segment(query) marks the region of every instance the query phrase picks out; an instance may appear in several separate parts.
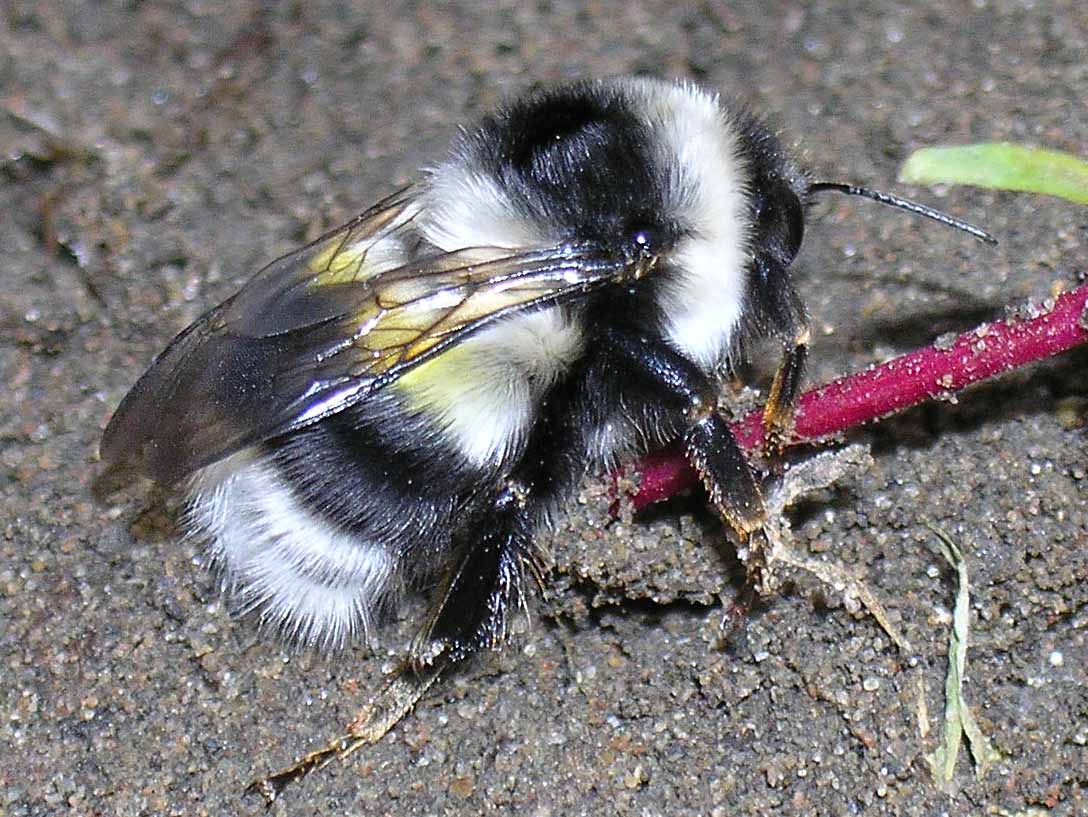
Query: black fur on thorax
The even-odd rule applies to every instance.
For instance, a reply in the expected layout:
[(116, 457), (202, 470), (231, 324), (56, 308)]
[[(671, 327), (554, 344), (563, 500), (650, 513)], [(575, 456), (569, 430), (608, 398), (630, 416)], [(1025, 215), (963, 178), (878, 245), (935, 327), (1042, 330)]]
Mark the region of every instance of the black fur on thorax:
[(593, 243), (611, 249), (641, 231), (663, 245), (676, 242), (677, 226), (669, 221), (665, 212), (661, 178), (664, 171), (654, 154), (649, 129), (633, 109), (626, 95), (612, 86), (595, 83), (582, 83), (538, 92), (513, 103), (486, 118), (467, 136), (464, 148), (483, 171), (499, 181), (523, 216), (534, 222), (550, 226), (562, 240)]

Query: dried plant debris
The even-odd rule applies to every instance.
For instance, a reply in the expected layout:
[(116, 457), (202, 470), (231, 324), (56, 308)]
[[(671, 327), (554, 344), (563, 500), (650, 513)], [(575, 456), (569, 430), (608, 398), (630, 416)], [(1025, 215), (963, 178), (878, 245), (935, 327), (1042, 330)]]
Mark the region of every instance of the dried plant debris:
[(977, 777), (982, 778), (991, 764), (1002, 757), (992, 746), (978, 725), (965, 699), (963, 690), (969, 629), (969, 583), (965, 559), (960, 548), (947, 533), (935, 526), (929, 525), (939, 541), (939, 552), (956, 572), (958, 585), (948, 652), (948, 669), (945, 685), (945, 704), (944, 727), (940, 745), (926, 757), (935, 780), (943, 786), (952, 780), (962, 738), (966, 736)]
[(867, 445), (851, 445), (839, 450), (821, 453), (796, 465), (788, 471), (780, 484), (766, 500), (770, 521), (766, 529), (769, 542), (768, 571), (773, 570), (775, 563), (779, 562), (808, 572), (843, 596), (847, 609), (857, 609), (859, 602), (874, 618), (903, 654), (908, 655), (913, 652), (911, 645), (891, 620), (883, 606), (865, 583), (844, 567), (799, 553), (791, 547), (790, 523), (785, 511), (805, 495), (827, 488), (848, 476), (856, 476), (871, 468), (873, 461)]

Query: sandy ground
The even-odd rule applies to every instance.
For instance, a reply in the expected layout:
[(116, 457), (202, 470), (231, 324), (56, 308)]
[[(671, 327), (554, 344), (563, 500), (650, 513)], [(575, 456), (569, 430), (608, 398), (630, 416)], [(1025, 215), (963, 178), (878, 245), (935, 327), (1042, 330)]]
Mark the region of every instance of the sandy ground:
[[(444, 145), (457, 125), (534, 82), (632, 71), (693, 78), (768, 112), (819, 174), (894, 189), (897, 165), (911, 149), (932, 143), (1003, 139), (1088, 151), (1088, 14), (1080, 2), (750, 4), (462, 4), (439, 11), (409, 3), (7, 3), (0, 12), (0, 383), (0, 814), (207, 815), (262, 813), (261, 803), (239, 796), (247, 781), (328, 739), (377, 685), (411, 622), (390, 625), (376, 656), (361, 648), (334, 656), (293, 653), (225, 609), (196, 549), (179, 541), (160, 497), (141, 485), (96, 498), (98, 435), (126, 389), (171, 336), (270, 258), (337, 223), (406, 180)], [(1085, 456), (1086, 356), (1082, 351), (966, 394), (955, 404), (930, 405), (856, 436), (873, 445), (876, 466), (808, 503), (793, 516), (800, 546), (863, 575), (914, 644), (916, 656), (902, 656), (876, 625), (807, 575), (793, 575), (726, 650), (715, 645), (719, 589), (736, 585), (736, 557), (696, 498), (653, 513), (652, 518), (611, 525), (591, 489), (558, 538), (551, 594), (518, 644), (438, 687), (384, 742), (286, 791), (274, 814), (984, 815), (1088, 813), (1088, 463)], [(813, 382), (856, 369), (1070, 284), (1086, 266), (1087, 211), (1056, 200), (974, 191), (899, 190), (988, 226), (1003, 242), (995, 252), (963, 236), (866, 203), (830, 199), (814, 208), (797, 272), (815, 320)], [(936, 785), (923, 761), (938, 735), (954, 578), (936, 553), (926, 520), (944, 527), (966, 550), (973, 583), (968, 697), (1002, 757), (980, 780), (963, 757), (949, 786)], [(929, 710), (919, 723), (919, 683)]]

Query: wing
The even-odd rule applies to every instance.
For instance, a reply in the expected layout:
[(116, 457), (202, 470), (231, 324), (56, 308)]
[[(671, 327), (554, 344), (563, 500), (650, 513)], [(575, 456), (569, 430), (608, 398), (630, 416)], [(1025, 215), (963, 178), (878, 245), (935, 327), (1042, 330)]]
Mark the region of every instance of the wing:
[(558, 303), (603, 285), (640, 274), (637, 264), (574, 244), (514, 253), (507, 249), (477, 248), (432, 256), (375, 272), (375, 259), (419, 211), (410, 190), (385, 201), (314, 243), (270, 264), (230, 299), (205, 314), (172, 342), (124, 398), (104, 434), (100, 452), (106, 461), (131, 463), (161, 482), (171, 482), (253, 444), (317, 421), (365, 398), (407, 371), (504, 315)]

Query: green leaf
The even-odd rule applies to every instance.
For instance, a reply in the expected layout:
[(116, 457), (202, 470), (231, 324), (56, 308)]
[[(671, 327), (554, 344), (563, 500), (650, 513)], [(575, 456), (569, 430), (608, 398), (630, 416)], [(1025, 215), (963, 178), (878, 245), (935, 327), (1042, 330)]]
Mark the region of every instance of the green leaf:
[(1009, 143), (984, 143), (975, 145), (924, 148), (912, 154), (902, 166), (899, 176), (901, 182), (921, 185), (944, 184), (962, 184), (997, 189), (1041, 193), (1060, 197), (1076, 203), (1088, 204), (1088, 162), (1071, 154), (1055, 151), (1031, 148)]

